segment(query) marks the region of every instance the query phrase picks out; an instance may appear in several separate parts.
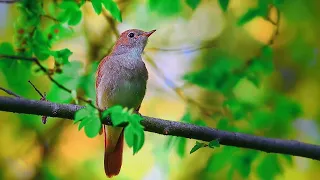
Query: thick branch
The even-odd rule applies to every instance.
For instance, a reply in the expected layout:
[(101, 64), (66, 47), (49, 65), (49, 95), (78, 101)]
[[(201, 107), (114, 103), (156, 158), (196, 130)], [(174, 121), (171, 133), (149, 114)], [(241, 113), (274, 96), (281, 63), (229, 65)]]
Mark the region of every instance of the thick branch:
[[(300, 142), (291, 140), (285, 140), (261, 137), (247, 134), (223, 131), (212, 128), (202, 126), (198, 126), (186, 123), (170, 121), (151, 117), (144, 116), (144, 120), (140, 123), (145, 127), (145, 131), (166, 135), (170, 135), (183, 137), (206, 141), (210, 141), (215, 139), (219, 139), (220, 144), (225, 145), (246, 148), (264, 151), (270, 153), (275, 153), (286, 154), (320, 160), (320, 146)], [(0, 111), (4, 111), (18, 113), (30, 114), (71, 119), (73, 119), (76, 111), (83, 108), (83, 106), (68, 104), (59, 104), (50, 102), (42, 101), (30, 100), (22, 98), (13, 98), (0, 96)], [(105, 120), (103, 124), (111, 124), (109, 120)]]

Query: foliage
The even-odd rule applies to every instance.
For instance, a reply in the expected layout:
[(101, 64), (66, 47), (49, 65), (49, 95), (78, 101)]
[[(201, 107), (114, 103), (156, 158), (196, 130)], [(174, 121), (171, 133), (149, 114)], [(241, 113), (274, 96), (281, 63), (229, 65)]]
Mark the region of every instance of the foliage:
[(113, 126), (117, 126), (125, 124), (127, 124), (127, 125), (124, 130), (125, 140), (129, 147), (133, 147), (133, 154), (136, 154), (142, 147), (144, 143), (144, 132), (143, 127), (140, 123), (141, 119), (142, 121), (143, 119), (140, 115), (133, 113), (133, 109), (128, 110), (128, 108), (124, 108), (120, 106), (114, 106), (110, 108), (103, 112), (103, 118), (105, 118), (109, 116), (110, 115)]

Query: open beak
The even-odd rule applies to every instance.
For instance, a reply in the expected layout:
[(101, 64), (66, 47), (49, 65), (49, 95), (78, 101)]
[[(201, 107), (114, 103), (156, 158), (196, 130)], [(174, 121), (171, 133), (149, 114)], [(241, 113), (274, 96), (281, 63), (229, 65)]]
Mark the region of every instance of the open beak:
[(151, 30), (153, 31), (145, 32), (144, 35), (148, 37), (156, 31), (157, 30)]

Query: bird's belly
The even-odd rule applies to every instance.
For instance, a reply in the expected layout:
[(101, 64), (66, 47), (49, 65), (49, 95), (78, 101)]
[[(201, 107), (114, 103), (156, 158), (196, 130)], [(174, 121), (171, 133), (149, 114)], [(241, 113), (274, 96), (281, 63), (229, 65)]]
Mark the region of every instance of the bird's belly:
[(113, 91), (113, 93), (109, 95), (108, 100), (109, 107), (115, 105), (120, 105), (124, 107), (133, 108), (135, 109), (139, 107), (144, 97), (146, 89), (146, 82), (145, 82), (141, 80), (138, 79), (134, 80), (123, 80), (117, 84), (117, 85)]

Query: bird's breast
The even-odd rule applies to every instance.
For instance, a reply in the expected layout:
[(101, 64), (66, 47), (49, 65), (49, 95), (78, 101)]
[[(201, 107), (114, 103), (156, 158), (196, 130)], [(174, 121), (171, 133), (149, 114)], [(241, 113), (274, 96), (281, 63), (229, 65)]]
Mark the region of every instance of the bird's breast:
[(148, 77), (148, 73), (143, 62), (141, 60), (141, 64), (136, 64), (136, 67), (133, 69), (128, 68), (119, 64), (110, 64), (110, 66), (107, 65), (101, 80), (101, 85), (97, 88), (98, 104), (99, 108), (105, 108), (110, 107), (116, 105), (120, 105), (126, 107), (135, 109), (139, 107), (144, 97), (146, 90), (146, 86)]

